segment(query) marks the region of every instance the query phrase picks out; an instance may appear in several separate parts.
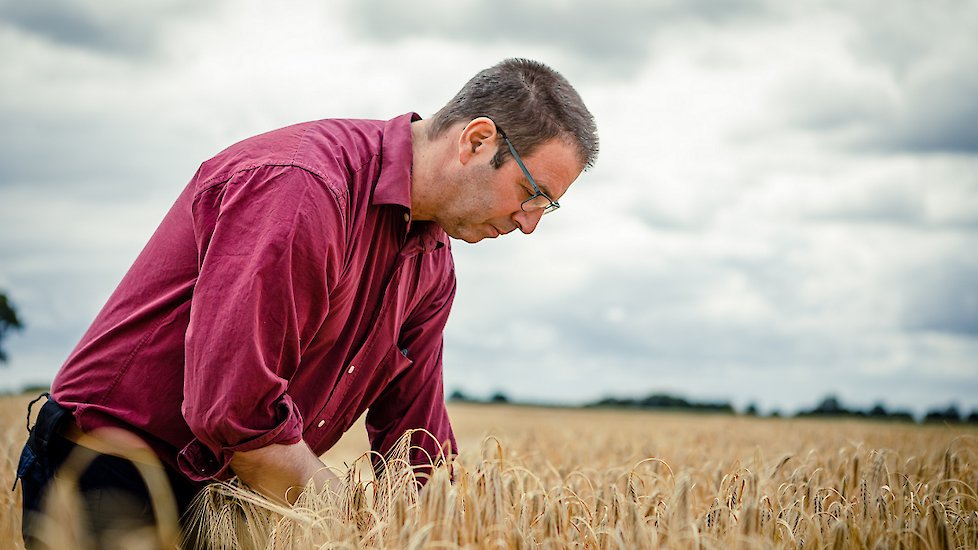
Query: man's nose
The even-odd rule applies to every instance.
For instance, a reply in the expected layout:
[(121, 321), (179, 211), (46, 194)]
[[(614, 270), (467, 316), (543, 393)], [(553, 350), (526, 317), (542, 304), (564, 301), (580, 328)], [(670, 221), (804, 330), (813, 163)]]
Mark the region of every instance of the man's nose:
[(529, 234), (533, 232), (543, 215), (545, 209), (540, 209), (530, 212), (524, 212), (522, 209), (516, 213), (514, 217), (522, 233)]

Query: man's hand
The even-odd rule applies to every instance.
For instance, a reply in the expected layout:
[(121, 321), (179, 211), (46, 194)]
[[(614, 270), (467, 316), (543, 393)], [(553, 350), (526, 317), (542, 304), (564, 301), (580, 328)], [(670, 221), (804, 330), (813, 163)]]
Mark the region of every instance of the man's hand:
[(248, 486), (275, 501), (281, 503), (294, 504), (308, 481), (313, 478), (318, 489), (329, 483), (329, 490), (336, 492), (342, 488), (342, 482), (312, 451), (303, 440), (296, 444), (290, 445), (275, 444), (254, 450), (234, 453), (230, 465), (235, 474)]

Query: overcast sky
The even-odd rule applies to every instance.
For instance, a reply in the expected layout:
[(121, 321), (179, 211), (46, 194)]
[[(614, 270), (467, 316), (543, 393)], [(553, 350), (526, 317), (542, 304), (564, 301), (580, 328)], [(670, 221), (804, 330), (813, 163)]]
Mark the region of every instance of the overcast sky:
[(500, 389), (516, 399), (576, 404), (608, 396), (638, 397), (657, 392), (790, 412), (814, 406), (830, 392), (850, 407), (926, 410), (956, 404), (964, 413), (978, 407), (978, 29), (978, 3), (971, 1), (774, 2), (757, 0), (551, 1), (393, 0), (259, 2), (220, 0), (0, 0), (0, 286), (17, 306), (27, 328), (4, 341), (11, 362), (0, 370), (0, 391), (48, 383), (199, 164), (236, 140), (296, 122), (329, 117), (391, 118), (412, 110), (429, 117), (474, 73), (507, 57), (528, 57), (550, 64), (573, 83), (597, 118), (602, 148), (596, 167), (581, 177), (531, 237), (518, 234), (475, 245), (454, 241), (459, 290), (446, 334), (445, 387), (483, 398)]

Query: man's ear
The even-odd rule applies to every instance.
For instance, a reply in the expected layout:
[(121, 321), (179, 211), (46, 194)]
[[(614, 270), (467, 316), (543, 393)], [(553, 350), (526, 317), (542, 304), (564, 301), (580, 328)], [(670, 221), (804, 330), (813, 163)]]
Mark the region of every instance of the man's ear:
[(474, 158), (481, 158), (487, 155), (489, 159), (495, 156), (498, 132), (493, 121), (486, 117), (478, 117), (469, 122), (463, 129), (459, 137), (458, 147), (459, 161), (464, 165)]

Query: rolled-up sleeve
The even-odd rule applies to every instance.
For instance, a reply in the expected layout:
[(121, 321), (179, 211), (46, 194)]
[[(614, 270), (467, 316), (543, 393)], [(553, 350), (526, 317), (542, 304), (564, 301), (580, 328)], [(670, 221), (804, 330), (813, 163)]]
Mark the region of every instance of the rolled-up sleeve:
[(328, 291), (331, 280), (335, 280), (336, 250), (343, 247), (336, 227), (342, 227), (339, 205), (322, 179), (302, 169), (284, 166), (265, 166), (238, 173), (224, 183), (201, 186), (193, 205), (194, 231), (198, 249), (199, 273), (194, 289), (185, 346), (184, 399), (181, 411), (196, 439), (181, 451), (177, 461), (188, 476), (198, 481), (223, 476), (235, 451), (246, 451), (274, 444), (294, 444), (302, 439), (302, 417), (287, 392), (288, 382), (299, 366), (304, 344), (309, 342), (329, 312)]
[[(367, 412), (366, 426), (373, 451), (385, 457), (403, 433), (409, 430), (420, 430), (413, 434), (410, 461), (415, 466), (425, 466), (437, 461), (440, 457), (457, 454), (457, 448), (445, 405), (442, 368), (443, 330), (446, 324), (455, 292), (454, 270), (450, 270), (437, 289), (428, 296), (403, 326), (397, 345), (401, 353), (405, 354), (413, 363), (389, 383)], [(380, 467), (379, 456), (374, 457), (375, 468)]]

